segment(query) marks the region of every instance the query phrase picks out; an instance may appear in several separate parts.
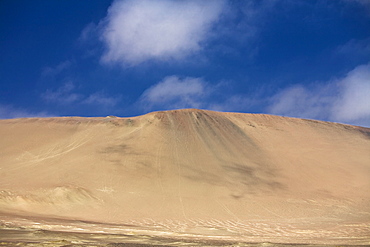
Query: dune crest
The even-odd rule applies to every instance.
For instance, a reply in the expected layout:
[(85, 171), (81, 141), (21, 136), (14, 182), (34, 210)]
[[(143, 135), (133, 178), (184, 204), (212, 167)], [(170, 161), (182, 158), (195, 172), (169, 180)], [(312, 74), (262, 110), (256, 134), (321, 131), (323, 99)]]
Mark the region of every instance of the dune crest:
[[(102, 118), (88, 118), (72, 117), (0, 120), (0, 220), (4, 224), (26, 225), (16, 219), (28, 219), (28, 227), (35, 227), (32, 223), (38, 217), (73, 221), (98, 222), (103, 225), (85, 225), (86, 231), (105, 231), (111, 233), (125, 232), (125, 224), (135, 227), (127, 231), (140, 231), (144, 229), (155, 235), (231, 239), (242, 241), (274, 240), (279, 242), (325, 243), (332, 241), (361, 244), (370, 242), (370, 129), (342, 124), (258, 114), (226, 113), (192, 109), (148, 113), (142, 116), (127, 118), (112, 117)], [(58, 229), (57, 225), (49, 222), (48, 229)]]

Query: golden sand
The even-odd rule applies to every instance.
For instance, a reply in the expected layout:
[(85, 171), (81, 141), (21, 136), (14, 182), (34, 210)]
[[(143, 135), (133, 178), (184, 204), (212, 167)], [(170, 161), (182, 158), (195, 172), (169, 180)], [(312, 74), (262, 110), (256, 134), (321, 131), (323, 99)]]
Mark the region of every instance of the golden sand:
[(85, 118), (73, 117), (0, 120), (0, 221), (3, 239), (10, 239), (9, 229), (44, 230), (55, 232), (109, 234), (158, 238), (206, 241), (230, 241), (227, 243), (268, 243), (335, 244), (370, 245), (370, 129), (333, 123), (256, 114), (226, 113), (189, 109), (153, 113), (131, 118)]

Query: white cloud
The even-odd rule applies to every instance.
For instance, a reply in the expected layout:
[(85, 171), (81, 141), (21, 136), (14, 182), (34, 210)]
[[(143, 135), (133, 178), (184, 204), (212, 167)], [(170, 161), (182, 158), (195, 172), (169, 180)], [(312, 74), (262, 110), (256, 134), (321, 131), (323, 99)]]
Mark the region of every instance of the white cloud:
[[(269, 102), (265, 109), (267, 113), (286, 116), (304, 118), (317, 119), (370, 127), (370, 64), (358, 66), (342, 78), (322, 83), (317, 83), (309, 85), (295, 85), (284, 89), (280, 92), (271, 97)], [(184, 108), (197, 108), (224, 111), (243, 111), (260, 108), (267, 104), (260, 92), (253, 95), (234, 94), (228, 91), (222, 83), (214, 85), (207, 82), (201, 78), (170, 76), (149, 88), (141, 95), (139, 103), (147, 110), (162, 110)]]
[(362, 65), (357, 67), (349, 73), (339, 84), (341, 91), (339, 97), (335, 103), (332, 110), (332, 119), (339, 121), (347, 121), (345, 122), (355, 121), (363, 119), (368, 118), (370, 119), (370, 64), (366, 65)]
[(106, 63), (120, 63), (125, 66), (128, 65), (136, 65), (148, 60), (177, 60), (182, 59), (202, 49), (207, 39), (211, 33), (212, 24), (219, 19), (225, 3), (223, 0), (207, 0), (199, 1), (195, 0), (183, 1), (161, 0), (123, 0), (115, 1), (108, 10), (108, 14), (103, 24), (103, 30), (101, 38), (106, 46), (106, 51), (101, 60)]
[(160, 82), (147, 89), (142, 95), (140, 100), (143, 105), (148, 108), (161, 107), (166, 109), (179, 108), (201, 108), (205, 104), (204, 98), (208, 96), (207, 83), (203, 79), (199, 78), (194, 78), (188, 77), (184, 78), (180, 78), (176, 76), (170, 76), (165, 78)]
[(270, 113), (275, 114), (296, 117), (319, 119), (359, 125), (370, 126), (370, 64), (358, 66), (348, 73), (345, 77), (334, 82), (328, 82), (318, 86), (314, 86), (310, 87), (301, 85), (296, 85), (285, 89), (279, 93), (272, 97), (272, 102), (268, 110)]
[(332, 88), (329, 86), (319, 86), (311, 88), (306, 87), (302, 85), (295, 85), (280, 92), (272, 97), (273, 105), (269, 107), (269, 112), (274, 114), (290, 116), (295, 117), (316, 118), (323, 119), (328, 118), (332, 103), (336, 99), (336, 95), (332, 95)]

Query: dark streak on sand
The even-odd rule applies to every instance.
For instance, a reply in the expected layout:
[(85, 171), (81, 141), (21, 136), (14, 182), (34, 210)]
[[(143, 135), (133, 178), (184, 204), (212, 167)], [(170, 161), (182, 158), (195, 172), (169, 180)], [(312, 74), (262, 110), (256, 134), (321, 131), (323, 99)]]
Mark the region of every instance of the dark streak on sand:
[[(0, 246), (4, 246), (11, 247), (15, 246), (28, 247), (67, 247), (71, 246), (92, 247), (119, 247), (123, 246), (128, 247), (167, 246), (214, 246), (257, 247), (276, 247), (291, 246), (318, 247), (323, 245), (301, 244), (286, 244), (263, 242), (265, 243), (247, 243), (226, 241), (214, 240), (188, 240), (173, 238), (169, 238), (145, 235), (106, 234), (94, 233), (86, 233), (66, 232), (28, 229), (20, 228), (10, 228), (8, 229), (4, 228), (0, 230)], [(362, 245), (339, 245), (341, 246), (349, 246), (353, 247)], [(333, 247), (338, 245), (325, 245), (323, 246)]]

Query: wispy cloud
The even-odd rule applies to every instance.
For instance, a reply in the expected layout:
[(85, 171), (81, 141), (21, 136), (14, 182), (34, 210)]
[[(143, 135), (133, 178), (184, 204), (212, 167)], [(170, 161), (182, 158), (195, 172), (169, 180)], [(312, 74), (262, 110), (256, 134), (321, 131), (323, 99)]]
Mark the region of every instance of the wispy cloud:
[(139, 105), (147, 111), (156, 110), (164, 110), (186, 108), (193, 108), (206, 109), (220, 111), (242, 111), (250, 109), (259, 104), (262, 100), (257, 95), (253, 96), (249, 96), (241, 94), (233, 94), (230, 90), (230, 83), (222, 81), (217, 83), (211, 83), (206, 81), (202, 78), (184, 77), (174, 75), (172, 76), (166, 77), (161, 81), (144, 91), (139, 100)]
[(177, 60), (182, 59), (202, 49), (205, 44), (212, 30), (212, 24), (216, 22), (220, 17), (225, 1), (221, 0), (210, 0), (198, 1), (194, 0), (184, 1), (160, 0), (155, 1), (149, 0), (116, 0), (109, 9), (108, 14), (103, 24), (103, 29), (101, 38), (107, 48), (101, 60), (106, 63), (119, 63), (125, 66), (130, 65), (130, 66), (139, 64), (148, 60)]
[(92, 39), (97, 38), (97, 36), (98, 26), (94, 23), (91, 22), (82, 30), (79, 39), (78, 37), (78, 42), (84, 43), (90, 41)]
[(193, 78), (191, 77), (181, 78), (177, 76), (170, 76), (163, 79), (163, 80), (149, 88), (143, 93), (140, 99), (142, 105), (146, 108), (152, 109), (156, 107), (161, 109), (182, 108), (201, 108), (205, 102), (205, 98), (208, 94), (206, 87), (208, 86), (206, 82), (201, 78)]
[(370, 1), (368, 0), (344, 0), (342, 1), (348, 2), (357, 3), (362, 5), (366, 7), (370, 7)]
[(236, 112), (254, 112), (254, 110), (258, 105), (262, 105), (264, 101), (264, 100), (257, 95), (235, 94), (226, 95), (222, 98), (219, 98), (208, 104), (208, 109), (217, 111)]
[(49, 103), (53, 103), (61, 105), (72, 105), (70, 104), (77, 105), (93, 105), (101, 107), (111, 107), (116, 105), (120, 100), (119, 96), (115, 97), (111, 96), (108, 96), (102, 92), (95, 92), (91, 94), (85, 94), (76, 92), (76, 87), (74, 83), (69, 81), (57, 89), (55, 90), (48, 90), (40, 96), (42, 99)]
[(64, 104), (70, 104), (80, 100), (83, 96), (80, 94), (74, 92), (75, 86), (72, 82), (68, 82), (59, 88), (55, 90), (48, 90), (40, 96), (45, 100), (45, 101), (53, 103)]
[[(338, 57), (340, 59), (344, 59), (347, 61), (360, 62), (360, 64), (368, 61), (370, 56), (370, 38), (366, 38), (366, 39), (359, 40), (353, 39), (342, 45), (337, 47), (334, 51), (334, 56)], [(369, 0), (369, 4), (370, 6), (370, 2)]]
[(4, 119), (21, 118), (40, 117), (49, 117), (53, 116), (51, 115), (46, 112), (35, 112), (24, 109), (18, 108), (11, 105), (8, 105), (0, 104), (0, 119)]
[(41, 76), (47, 77), (51, 77), (55, 76), (65, 70), (69, 68), (72, 64), (72, 62), (68, 60), (62, 62), (56, 66), (54, 67), (44, 67), (42, 71), (41, 72)]
[(120, 97), (112, 97), (108, 96), (101, 92), (98, 92), (91, 94), (81, 102), (84, 104), (89, 104), (102, 106), (107, 107), (112, 107), (116, 105), (120, 100)]
[(319, 119), (359, 125), (370, 126), (370, 64), (366, 64), (357, 67), (348, 73), (344, 78), (318, 85), (307, 86), (297, 85), (284, 89), (279, 93), (272, 97), (272, 103), (268, 108), (268, 112), (274, 114), (297, 117)]

